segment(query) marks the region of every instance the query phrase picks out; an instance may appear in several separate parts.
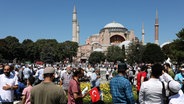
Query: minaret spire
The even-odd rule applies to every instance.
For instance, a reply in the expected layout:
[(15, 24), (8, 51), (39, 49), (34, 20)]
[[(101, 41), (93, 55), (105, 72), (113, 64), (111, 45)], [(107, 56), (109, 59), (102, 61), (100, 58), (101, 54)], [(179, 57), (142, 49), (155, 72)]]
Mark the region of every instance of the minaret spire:
[(144, 33), (145, 35), (144, 28), (144, 22), (142, 25), (142, 45), (144, 45)]
[(77, 20), (77, 41), (78, 45), (80, 42), (79, 38), (80, 40), (80, 34), (79, 36), (80, 30), (79, 22)]
[(159, 28), (158, 17), (158, 10), (156, 8), (156, 13), (155, 26), (155, 44), (159, 45), (158, 39), (159, 35), (158, 37), (159, 33), (158, 35), (159, 32)]
[(77, 40), (77, 14), (75, 4), (74, 7), (73, 12), (72, 25), (72, 29), (73, 27), (72, 32), (72, 40), (73, 42), (77, 42), (78, 38)]

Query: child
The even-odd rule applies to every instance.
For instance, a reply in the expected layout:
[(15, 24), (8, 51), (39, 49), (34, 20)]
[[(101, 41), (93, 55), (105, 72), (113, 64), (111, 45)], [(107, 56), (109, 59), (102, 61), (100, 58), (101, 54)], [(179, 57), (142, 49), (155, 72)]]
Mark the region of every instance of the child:
[(35, 78), (32, 76), (30, 76), (27, 81), (27, 87), (23, 90), (22, 95), (23, 95), (22, 98), (22, 104), (31, 104), (30, 99), (30, 94), (32, 87), (33, 82), (34, 84)]

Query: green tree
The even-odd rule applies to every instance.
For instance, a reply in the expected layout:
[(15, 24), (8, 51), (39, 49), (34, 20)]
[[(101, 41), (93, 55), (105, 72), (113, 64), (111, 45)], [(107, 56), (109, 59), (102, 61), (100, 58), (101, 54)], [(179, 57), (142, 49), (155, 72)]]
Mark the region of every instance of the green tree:
[(89, 59), (88, 59), (90, 64), (95, 65), (93, 64), (99, 63), (103, 61), (105, 61), (105, 57), (104, 53), (100, 52), (92, 52), (90, 55)]
[(171, 49), (170, 47), (171, 54), (168, 55), (171, 56), (173, 55), (173, 57), (171, 57), (171, 61), (172, 60), (178, 63), (178, 65), (181, 65), (184, 61), (184, 41), (180, 39), (175, 39), (177, 40), (173, 40), (175, 41), (171, 43)]
[(23, 40), (22, 44), (24, 52), (24, 60), (22, 61), (29, 61), (34, 62), (35, 58), (35, 53), (34, 46), (34, 42), (33, 41), (29, 39), (24, 39), (26, 40)]
[(179, 65), (181, 65), (184, 61), (184, 28), (180, 30), (176, 35), (178, 38), (176, 39), (172, 42), (171, 43), (164, 46), (162, 48), (163, 51), (167, 56), (168, 57), (170, 58), (172, 62), (177, 63)]
[(174, 55), (172, 54), (171, 47), (171, 43), (167, 44), (162, 47), (162, 50), (166, 56), (167, 57), (173, 59), (174, 59)]
[(77, 56), (78, 44), (77, 42), (67, 41), (64, 42), (59, 45), (59, 47), (60, 45), (59, 50), (61, 53), (62, 54), (58, 55), (64, 59), (67, 59), (68, 58), (70, 62), (74, 61), (71, 59), (76, 56)]
[(6, 46), (5, 46), (7, 50), (7, 52), (5, 58), (6, 59), (10, 61), (11, 63), (13, 59), (18, 58), (16, 59), (21, 60), (23, 56), (22, 53), (24, 53), (23, 50), (22, 46), (19, 42), (19, 40), (15, 37), (11, 36), (7, 36), (4, 40), (6, 44)]
[(46, 45), (42, 47), (42, 50), (40, 54), (40, 57), (43, 62), (52, 64), (53, 62), (54, 64), (55, 58), (55, 54), (56, 56), (55, 49), (48, 44), (46, 44)]
[(120, 48), (121, 47), (116, 46), (112, 45), (114, 46), (110, 46), (107, 48), (107, 52), (106, 57), (109, 62), (113, 62), (122, 61), (123, 62), (125, 58), (125, 50)]
[(57, 56), (58, 60), (63, 61), (64, 61), (65, 57), (63, 49), (64, 49), (64, 44), (62, 43), (58, 43), (57, 48), (58, 48), (57, 51)]
[(176, 34), (178, 38), (179, 39), (174, 40), (174, 42), (172, 42), (171, 47), (172, 51), (171, 49), (172, 53), (173, 54), (174, 54), (175, 59), (174, 57), (175, 61), (179, 64), (177, 65), (182, 65), (180, 64), (184, 63), (184, 28), (183, 28)]
[(8, 57), (7, 52), (8, 52), (8, 48), (4, 39), (0, 39), (0, 52), (1, 58), (1, 62), (7, 58)]
[(184, 28), (183, 28), (176, 34), (178, 38), (178, 39), (183, 40), (184, 40)]
[(130, 44), (128, 48), (126, 54), (127, 52), (126, 56), (127, 62), (128, 63), (131, 65), (135, 64), (136, 63), (142, 63), (142, 57), (145, 47), (142, 45), (138, 43), (133, 42), (133, 43)]
[(37, 57), (36, 55), (38, 61), (39, 60), (40, 60), (46, 63), (54, 63), (52, 62), (56, 61), (57, 51), (57, 46), (58, 42), (54, 39), (41, 39), (36, 41), (34, 49), (38, 55)]
[(144, 63), (162, 63), (166, 58), (166, 57), (162, 51), (160, 47), (161, 46), (156, 45), (158, 44), (148, 43), (145, 48), (145, 52), (144, 50), (142, 59)]

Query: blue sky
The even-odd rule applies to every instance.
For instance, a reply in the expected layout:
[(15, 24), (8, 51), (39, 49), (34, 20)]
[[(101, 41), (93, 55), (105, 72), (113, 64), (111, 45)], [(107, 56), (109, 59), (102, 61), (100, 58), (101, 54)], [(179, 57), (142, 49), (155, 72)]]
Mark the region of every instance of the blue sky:
[(98, 33), (105, 25), (113, 21), (120, 23), (125, 27), (130, 30), (134, 30), (135, 35), (141, 40), (141, 31), (142, 23), (144, 23), (145, 33), (145, 42), (154, 42), (154, 26), (156, 14), (156, 9), (158, 10), (159, 22), (159, 43), (161, 44), (167, 41), (171, 41), (177, 38), (176, 35), (184, 26), (184, 14), (183, 12), (184, 8), (183, 3), (184, 5), (184, 0), (0, 0), (0, 38), (4, 38), (9, 35), (17, 37), (21, 43), (25, 39), (30, 39), (34, 41), (41, 39), (55, 39), (59, 42), (63, 42), (72, 39), (72, 14), (74, 5), (76, 6), (78, 19), (80, 27), (80, 44), (84, 44), (86, 39), (91, 35)]

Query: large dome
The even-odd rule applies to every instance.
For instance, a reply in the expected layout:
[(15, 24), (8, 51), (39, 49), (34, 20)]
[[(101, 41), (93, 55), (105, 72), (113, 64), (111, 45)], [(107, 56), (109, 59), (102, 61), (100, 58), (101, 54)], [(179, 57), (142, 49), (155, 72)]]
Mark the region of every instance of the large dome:
[(108, 28), (117, 27), (123, 28), (125, 27), (121, 24), (113, 21), (114, 22), (109, 23), (104, 26), (104, 28)]

